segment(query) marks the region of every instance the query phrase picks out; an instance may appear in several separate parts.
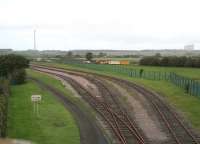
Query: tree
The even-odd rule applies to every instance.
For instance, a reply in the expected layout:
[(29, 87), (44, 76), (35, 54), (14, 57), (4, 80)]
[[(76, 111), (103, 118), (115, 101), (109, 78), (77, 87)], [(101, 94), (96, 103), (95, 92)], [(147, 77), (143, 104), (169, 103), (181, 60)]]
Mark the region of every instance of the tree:
[(86, 53), (86, 57), (85, 55), (86, 59), (86, 60), (91, 61), (93, 57), (93, 53), (90, 52)]
[(15, 70), (12, 74), (12, 83), (15, 84), (23, 84), (25, 82), (26, 78), (26, 73), (24, 69), (19, 69)]
[(160, 62), (160, 65), (163, 66), (168, 66), (169, 64), (169, 58), (167, 57), (163, 57)]
[(155, 56), (156, 57), (161, 57), (161, 54), (160, 53), (156, 53)]
[(67, 54), (67, 57), (72, 57), (73, 56), (73, 52), (71, 51), (70, 50)]
[(24, 82), (25, 80), (25, 70), (23, 70), (29, 66), (29, 60), (22, 56), (11, 54), (10, 55), (6, 55), (0, 56), (0, 76), (3, 77), (8, 78), (13, 82), (14, 80), (16, 84), (20, 84)]
[(98, 56), (99, 57), (105, 57), (106, 55), (106, 53), (100, 52)]
[(29, 65), (29, 60), (22, 56), (11, 54), (7, 55), (0, 56), (0, 76), (4, 76), (6, 77), (14, 71), (14, 70), (23, 68), (27, 68)]

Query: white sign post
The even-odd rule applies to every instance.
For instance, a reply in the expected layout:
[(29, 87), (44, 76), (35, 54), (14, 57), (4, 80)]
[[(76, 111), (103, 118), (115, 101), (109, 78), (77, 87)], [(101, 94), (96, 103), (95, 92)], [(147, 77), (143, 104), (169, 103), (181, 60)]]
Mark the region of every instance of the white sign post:
[(33, 103), (33, 107), (34, 115), (35, 113), (38, 118), (39, 116), (39, 103), (41, 102), (42, 98), (42, 96), (40, 95), (33, 95), (31, 96), (31, 100)]

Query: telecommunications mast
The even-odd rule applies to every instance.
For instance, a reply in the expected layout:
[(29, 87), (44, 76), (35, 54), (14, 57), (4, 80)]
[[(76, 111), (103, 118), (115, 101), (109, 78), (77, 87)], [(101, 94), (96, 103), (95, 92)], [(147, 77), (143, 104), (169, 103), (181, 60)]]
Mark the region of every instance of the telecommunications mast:
[(36, 45), (36, 29), (34, 29), (34, 50), (37, 50)]

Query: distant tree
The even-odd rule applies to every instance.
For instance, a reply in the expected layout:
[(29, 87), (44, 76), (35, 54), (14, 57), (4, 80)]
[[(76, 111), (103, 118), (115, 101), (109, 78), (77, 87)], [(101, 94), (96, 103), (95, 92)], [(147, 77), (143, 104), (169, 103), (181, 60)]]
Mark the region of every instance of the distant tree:
[(82, 56), (78, 54), (77, 54), (73, 57), (79, 58), (83, 57)]
[(73, 53), (74, 52), (70, 51), (67, 53), (67, 57), (73, 57)]
[(87, 52), (85, 56), (86, 60), (91, 61), (93, 57), (93, 53), (89, 52), (88, 53)]
[(106, 53), (100, 52), (98, 56), (99, 57), (105, 57), (106, 55)]
[(183, 56), (179, 57), (175, 56), (171, 56), (158, 58), (154, 56), (155, 57), (143, 57), (140, 61), (140, 65), (144, 65), (161, 66), (166, 66), (183, 67), (200, 67), (200, 57), (189, 57)]
[(169, 58), (167, 57), (163, 57), (160, 61), (160, 65), (163, 66), (168, 66), (169, 64)]
[(140, 60), (140, 65), (150, 65), (159, 66), (160, 64), (160, 58), (153, 56), (147, 56), (149, 57), (145, 57)]
[(156, 53), (155, 56), (156, 57), (161, 57), (161, 54), (160, 53)]
[(188, 57), (184, 65), (184, 67), (193, 67), (194, 66), (193, 62), (194, 63), (192, 58), (190, 57)]

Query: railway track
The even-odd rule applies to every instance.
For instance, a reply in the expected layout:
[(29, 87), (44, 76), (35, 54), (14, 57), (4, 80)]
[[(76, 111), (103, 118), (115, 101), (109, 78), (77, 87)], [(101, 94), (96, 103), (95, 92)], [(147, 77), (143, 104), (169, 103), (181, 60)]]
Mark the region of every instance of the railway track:
[[(110, 97), (109, 101), (107, 97), (105, 102), (100, 99), (96, 98), (87, 92), (88, 93), (86, 99), (107, 122), (107, 123), (111, 128), (115, 134), (121, 144), (136, 143), (142, 144), (147, 143), (144, 139), (142, 135), (138, 130), (133, 122), (122, 108), (118, 105), (116, 100), (112, 94), (105, 85), (96, 79), (96, 83), (101, 90), (103, 95), (106, 95)], [(168, 131), (173, 139), (173, 143), (180, 144), (199, 144), (199, 142), (191, 131), (179, 118), (175, 112), (171, 110), (172, 109), (153, 93), (147, 90), (142, 87), (130, 82), (116, 78), (115, 78), (108, 76), (97, 75), (100, 77), (109, 80), (113, 81), (119, 84), (124, 84), (131, 88), (133, 88), (140, 93), (146, 97), (146, 98), (151, 104), (157, 114), (163, 122), (168, 130)], [(68, 78), (59, 76), (68, 81), (72, 81), (70, 82), (77, 90), (77, 84), (73, 84), (72, 80)], [(66, 72), (66, 70), (52, 68), (54, 70), (62, 72)], [(43, 67), (40, 66), (39, 68), (44, 68), (53, 70), (51, 68)], [(129, 137), (134, 135), (134, 138), (135, 139), (131, 138)], [(131, 135), (129, 136), (128, 135), (129, 133)], [(128, 130), (128, 134), (127, 133)]]
[(121, 128), (120, 128), (125, 137), (127, 137), (127, 140), (128, 138), (131, 144), (131, 141), (134, 142), (134, 140), (131, 140), (130, 134), (128, 133), (126, 128), (128, 128), (129, 132), (134, 133), (137, 135), (138, 139), (139, 139), (144, 142), (147, 143), (147, 140), (143, 140), (145, 139), (141, 131), (139, 131), (139, 129), (133, 119), (129, 116), (127, 111), (126, 110), (122, 108), (117, 99), (116, 100), (117, 95), (113, 93), (112, 92), (102, 81), (98, 79), (93, 77), (93, 78), (86, 77), (86, 78), (91, 80), (97, 86), (101, 92), (104, 99), (104, 103), (107, 105), (109, 105), (112, 110), (116, 112), (115, 113), (116, 117), (117, 117), (124, 120), (126, 127), (121, 126)]
[[(79, 94), (83, 96), (86, 101), (99, 113), (110, 128), (118, 140), (118, 142), (116, 143), (123, 144), (137, 143), (140, 144), (146, 144), (142, 136), (137, 130), (133, 123), (132, 123), (127, 115), (120, 110), (120, 112), (117, 108), (113, 109), (115, 104), (109, 104), (104, 100), (91, 94), (89, 91), (84, 88), (79, 84), (72, 79), (68, 77), (64, 76), (60, 74), (50, 73), (52, 72), (47, 72), (45, 73), (53, 74), (67, 81), (77, 90)], [(38, 69), (36, 70), (43, 72), (45, 72)]]
[(155, 110), (161, 118), (165, 124), (167, 128), (172, 136), (176, 144), (199, 144), (198, 140), (197, 140), (193, 134), (182, 121), (181, 121), (176, 113), (172, 111), (170, 107), (166, 104), (159, 98), (153, 93), (133, 83), (128, 82), (123, 80), (120, 80), (120, 82), (124, 83), (129, 86), (133, 88), (146, 97), (153, 106)]

